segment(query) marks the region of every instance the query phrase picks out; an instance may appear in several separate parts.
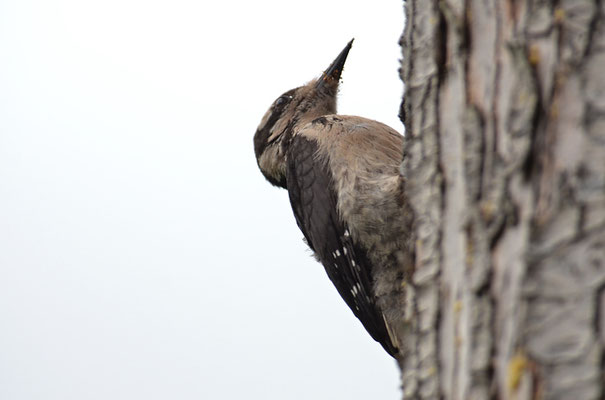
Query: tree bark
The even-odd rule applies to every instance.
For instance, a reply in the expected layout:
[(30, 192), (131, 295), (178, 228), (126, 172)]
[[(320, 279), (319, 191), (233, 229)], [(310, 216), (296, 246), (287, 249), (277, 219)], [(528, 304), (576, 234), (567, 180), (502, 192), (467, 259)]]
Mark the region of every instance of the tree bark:
[(605, 140), (605, 0), (407, 0), (401, 75), (406, 88), (401, 113), (406, 129), (405, 161), (402, 167), (415, 216), (416, 256), (409, 332), (406, 339), (407, 354), (401, 364), (404, 399), (605, 399)]

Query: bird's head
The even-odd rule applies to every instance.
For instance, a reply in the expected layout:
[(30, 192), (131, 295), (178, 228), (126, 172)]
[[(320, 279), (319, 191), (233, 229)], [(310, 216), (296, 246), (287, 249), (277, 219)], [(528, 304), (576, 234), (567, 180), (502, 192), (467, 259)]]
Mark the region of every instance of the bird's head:
[(323, 115), (336, 113), (336, 101), (340, 77), (349, 51), (352, 45), (352, 39), (320, 77), (311, 81), (305, 85), (285, 92), (275, 100), (263, 117), (254, 136), (254, 145), (257, 162), (260, 169), (267, 180), (274, 185), (286, 188), (286, 155), (289, 144), (295, 129)]

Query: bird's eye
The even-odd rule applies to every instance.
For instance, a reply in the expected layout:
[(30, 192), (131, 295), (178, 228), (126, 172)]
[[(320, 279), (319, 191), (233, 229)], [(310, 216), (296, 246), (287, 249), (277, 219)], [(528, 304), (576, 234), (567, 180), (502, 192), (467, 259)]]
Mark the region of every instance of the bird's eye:
[(280, 96), (275, 102), (275, 107), (281, 107), (288, 103), (290, 101), (291, 97), (292, 96)]

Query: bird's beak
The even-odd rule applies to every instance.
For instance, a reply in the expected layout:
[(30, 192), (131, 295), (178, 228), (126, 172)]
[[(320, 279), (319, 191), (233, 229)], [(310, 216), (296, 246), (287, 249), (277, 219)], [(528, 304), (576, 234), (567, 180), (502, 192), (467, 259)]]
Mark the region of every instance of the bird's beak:
[(316, 85), (316, 88), (321, 88), (327, 84), (335, 82), (338, 83), (347, 57), (352, 45), (354, 39), (352, 39), (345, 47), (337, 57), (325, 71), (323, 72)]

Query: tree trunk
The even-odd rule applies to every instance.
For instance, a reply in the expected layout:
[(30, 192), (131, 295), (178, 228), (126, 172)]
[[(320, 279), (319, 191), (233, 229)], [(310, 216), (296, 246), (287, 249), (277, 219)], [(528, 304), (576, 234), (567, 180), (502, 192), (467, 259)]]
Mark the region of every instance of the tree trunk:
[(407, 136), (403, 169), (415, 217), (416, 267), (411, 284), (414, 294), (407, 345), (409, 351), (401, 365), (404, 399), (605, 399), (605, 144), (605, 0), (407, 0), (406, 27), (402, 40), (403, 56), (401, 75), (406, 87), (401, 113)]

